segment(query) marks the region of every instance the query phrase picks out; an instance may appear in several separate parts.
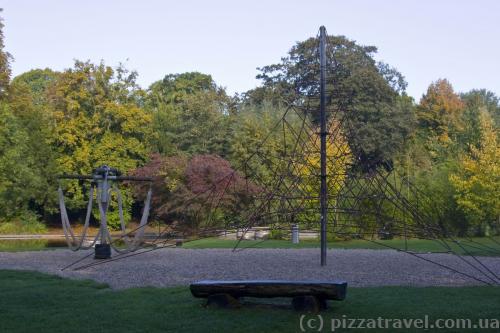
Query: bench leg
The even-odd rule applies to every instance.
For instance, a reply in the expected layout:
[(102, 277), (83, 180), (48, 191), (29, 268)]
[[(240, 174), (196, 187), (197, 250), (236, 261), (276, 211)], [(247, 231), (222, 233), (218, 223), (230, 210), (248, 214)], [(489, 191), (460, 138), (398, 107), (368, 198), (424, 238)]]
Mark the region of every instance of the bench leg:
[(208, 297), (206, 305), (207, 307), (228, 308), (237, 308), (241, 307), (241, 305), (237, 298), (234, 297), (229, 294), (215, 294), (208, 296)]
[(315, 296), (297, 296), (292, 299), (292, 304), (293, 308), (297, 311), (318, 312), (327, 308), (327, 303), (325, 299), (319, 298)]

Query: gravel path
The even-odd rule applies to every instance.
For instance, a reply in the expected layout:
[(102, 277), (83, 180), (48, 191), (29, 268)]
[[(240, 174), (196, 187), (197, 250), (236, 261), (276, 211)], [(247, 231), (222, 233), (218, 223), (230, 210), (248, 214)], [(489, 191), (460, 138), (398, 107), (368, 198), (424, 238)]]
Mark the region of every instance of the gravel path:
[[(221, 279), (226, 280), (249, 279), (330, 280), (335, 279), (346, 280), (350, 286), (373, 286), (394, 285), (417, 286), (451, 286), (476, 285), (481, 283), (407, 254), (390, 250), (329, 250), (328, 255), (328, 265), (324, 267), (319, 266), (319, 249), (249, 249), (233, 252), (229, 249), (172, 249), (159, 250), (77, 271), (67, 270), (61, 272), (61, 268), (90, 252), (83, 251), (75, 253), (68, 250), (60, 250), (10, 253), (0, 251), (0, 269), (35, 270), (78, 279), (90, 279), (108, 284), (114, 288), (124, 288), (140, 286), (163, 286), (186, 285), (194, 281), (204, 279)], [(427, 254), (422, 257), (431, 259), (486, 280), (486, 278), (453, 255), (447, 254)], [(496, 274), (500, 276), (500, 258), (478, 258)], [(93, 259), (87, 259), (84, 263), (93, 262)]]

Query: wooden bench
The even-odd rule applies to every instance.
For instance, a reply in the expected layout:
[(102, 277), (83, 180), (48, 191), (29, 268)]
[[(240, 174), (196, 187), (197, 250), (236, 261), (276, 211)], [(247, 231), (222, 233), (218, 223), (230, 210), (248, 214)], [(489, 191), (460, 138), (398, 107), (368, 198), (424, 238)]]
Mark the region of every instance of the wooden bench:
[(346, 296), (347, 283), (343, 281), (294, 281), (272, 280), (229, 281), (218, 281), (206, 280), (193, 283), (189, 286), (193, 296), (199, 298), (207, 298), (207, 306), (228, 307), (239, 307), (240, 304), (238, 300), (242, 297), (273, 298), (276, 297), (292, 297), (292, 304), (293, 308), (299, 311), (312, 311), (316, 312), (327, 307), (327, 300), (344, 300)]

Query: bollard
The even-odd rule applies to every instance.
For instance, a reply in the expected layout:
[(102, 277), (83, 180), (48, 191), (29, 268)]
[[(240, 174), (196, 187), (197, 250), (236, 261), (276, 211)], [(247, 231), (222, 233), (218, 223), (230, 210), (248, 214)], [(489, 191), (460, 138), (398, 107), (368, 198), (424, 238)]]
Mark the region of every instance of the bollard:
[(298, 244), (299, 242), (299, 225), (297, 224), (293, 224), (292, 227), (292, 243), (294, 244)]

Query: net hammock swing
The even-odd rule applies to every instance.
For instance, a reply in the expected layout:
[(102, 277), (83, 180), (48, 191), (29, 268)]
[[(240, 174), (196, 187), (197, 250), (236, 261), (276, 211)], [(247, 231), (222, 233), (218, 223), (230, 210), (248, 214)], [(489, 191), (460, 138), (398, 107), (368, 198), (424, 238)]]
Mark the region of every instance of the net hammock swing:
[[(62, 175), (58, 179), (68, 179), (91, 180), (86, 213), (82, 231), (78, 234), (72, 226), (66, 207), (63, 190), (61, 184), (58, 189), (58, 194), (61, 219), (64, 235), (69, 248), (73, 251), (84, 250), (95, 248), (95, 258), (102, 259), (108, 259), (111, 255), (111, 248), (118, 253), (132, 252), (140, 249), (144, 238), (145, 228), (148, 222), (152, 193), (152, 179), (145, 177), (138, 177), (122, 176), (118, 170), (107, 166), (102, 166), (93, 170), (92, 175)], [(131, 232), (126, 230), (126, 223), (124, 218), (123, 205), (123, 196), (117, 184), (122, 181), (134, 181), (149, 182), (149, 189), (145, 199), (143, 212), (139, 224), (134, 230), (134, 235), (130, 236)], [(117, 238), (113, 238), (108, 226), (108, 220), (107, 213), (113, 193), (116, 196), (120, 226), (120, 232)], [(87, 235), (89, 230), (90, 220), (94, 206), (94, 200), (96, 201), (99, 213), (99, 230), (95, 236), (91, 237)], [(115, 245), (118, 239), (123, 241), (125, 248), (121, 248)]]

